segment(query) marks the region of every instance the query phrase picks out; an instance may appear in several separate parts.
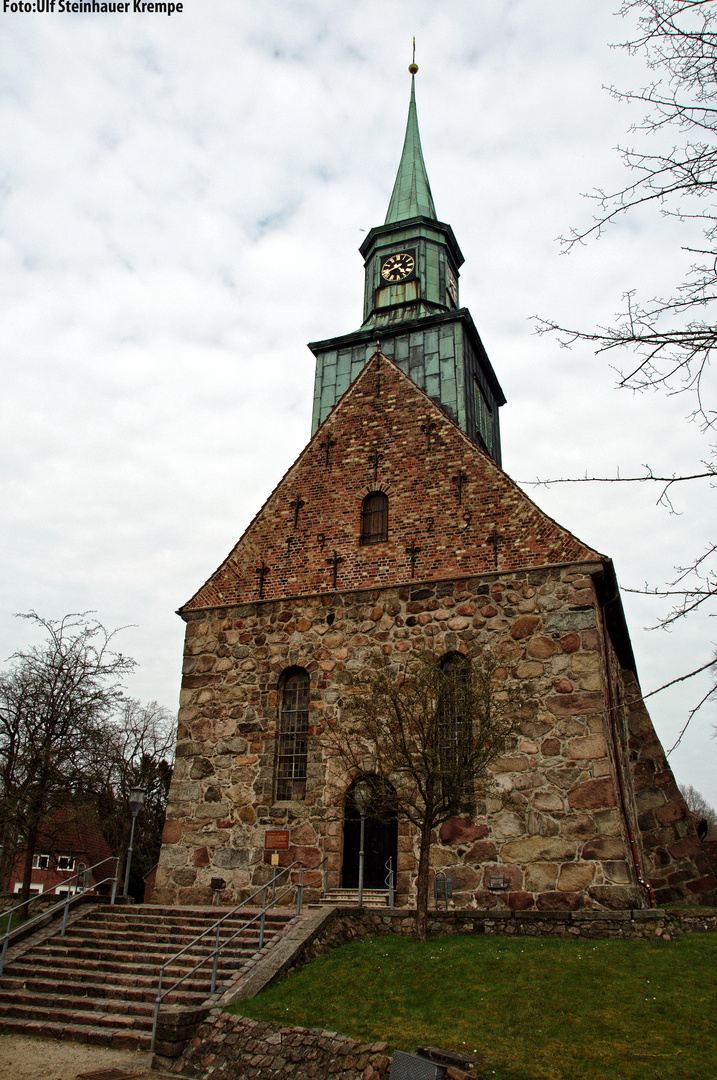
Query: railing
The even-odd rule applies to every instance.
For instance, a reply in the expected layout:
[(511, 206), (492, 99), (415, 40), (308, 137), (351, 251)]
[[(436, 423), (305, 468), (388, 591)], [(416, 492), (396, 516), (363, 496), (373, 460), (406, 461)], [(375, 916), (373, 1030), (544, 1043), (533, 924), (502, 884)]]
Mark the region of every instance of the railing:
[(385, 865), (387, 870), (385, 881), (388, 891), (389, 908), (394, 908), (394, 881), (393, 860), (390, 856)]
[(317, 869), (322, 871), (322, 897), (325, 897), (327, 893), (327, 876), (328, 872), (326, 866), (328, 862), (328, 854), (322, 860)]
[[(303, 863), (297, 861), (275, 873), (270, 881), (259, 888), (246, 899), (229, 911), (163, 964), (160, 969), (153, 1021), (151, 1046), (149, 1050), (154, 1051), (156, 1039), (156, 1031), (161, 1007), (163, 1000), (210, 959), (212, 959), (212, 973), (210, 995), (215, 994), (217, 982), (218, 956), (221, 951), (245, 930), (259, 919), (259, 949), (263, 948), (264, 941), (266, 911), (296, 887), (297, 891), (297, 914), (301, 913), (303, 901)], [(186, 953), (200, 941), (213, 933), (215, 934), (214, 946), (211, 952), (200, 960), (192, 969), (186, 972), (170, 987), (163, 991), (162, 986), (166, 968)], [(231, 936), (220, 942), (219, 937), (222, 924), (242, 908), (246, 906), (261, 893), (262, 895), (262, 909), (245, 922)], [(298, 867), (299, 880), (296, 886), (289, 880), (289, 884), (277, 895), (276, 886), (279, 877)], [(267, 890), (271, 890), (271, 897), (267, 903)]]
[[(102, 860), (90, 867), (79, 869), (68, 878), (54, 886), (48, 893), (38, 894), (15, 906), (5, 913), (7, 920), (0, 957), (0, 976), (3, 973), (9, 941), (12, 933), (12, 921), (15, 914), (41, 896), (49, 895), (66, 885), (68, 886), (67, 896), (31, 919), (25, 921), (21, 924), (23, 931), (43, 920), (64, 906), (61, 935), (65, 937), (69, 910), (69, 905), (90, 890), (94, 890), (112, 881), (111, 904), (115, 903), (117, 889), (119, 864), (116, 858)], [(114, 862), (114, 874), (92, 883), (92, 871), (110, 862)], [(71, 892), (74, 883), (75, 893)], [(21, 928), (17, 926), (15, 933)]]

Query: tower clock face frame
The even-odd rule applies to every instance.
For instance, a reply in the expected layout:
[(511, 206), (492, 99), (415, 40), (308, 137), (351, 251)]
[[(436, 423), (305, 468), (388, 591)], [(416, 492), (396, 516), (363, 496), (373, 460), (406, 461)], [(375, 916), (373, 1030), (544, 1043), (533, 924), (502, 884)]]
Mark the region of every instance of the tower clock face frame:
[(381, 284), (400, 284), (416, 276), (416, 258), (415, 251), (400, 251), (381, 258), (380, 268)]

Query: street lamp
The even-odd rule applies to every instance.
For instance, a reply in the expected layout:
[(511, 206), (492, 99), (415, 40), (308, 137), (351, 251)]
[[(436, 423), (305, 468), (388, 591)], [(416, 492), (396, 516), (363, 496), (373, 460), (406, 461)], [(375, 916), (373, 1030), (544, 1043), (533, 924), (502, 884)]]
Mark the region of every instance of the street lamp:
[(133, 842), (136, 820), (138, 814), (144, 804), (146, 795), (146, 789), (139, 787), (135, 787), (129, 791), (129, 804), (132, 815), (132, 822), (130, 840), (127, 856), (125, 877), (124, 884), (124, 893), (125, 899), (128, 895), (131, 863), (133, 850)]
[(354, 790), (354, 803), (360, 815), (360, 840), (359, 863), (358, 894), (358, 907), (363, 908), (364, 864), (365, 855), (364, 848), (365, 818), (370, 805), (372, 793), (370, 784), (364, 779), (357, 784)]

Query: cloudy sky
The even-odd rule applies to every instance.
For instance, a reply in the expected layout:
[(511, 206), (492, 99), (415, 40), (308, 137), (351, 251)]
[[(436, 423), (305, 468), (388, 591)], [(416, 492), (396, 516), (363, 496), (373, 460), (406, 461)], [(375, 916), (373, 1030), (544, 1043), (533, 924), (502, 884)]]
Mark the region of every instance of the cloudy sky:
[[(634, 474), (644, 462), (663, 472), (694, 468), (707, 449), (683, 398), (618, 392), (614, 370), (585, 346), (563, 351), (553, 339), (535, 336), (530, 318), (537, 314), (585, 328), (610, 321), (625, 291), (636, 287), (644, 297), (671, 289), (685, 258), (686, 228), (648, 211), (619, 223), (599, 242), (565, 256), (555, 238), (592, 216), (582, 192), (620, 186), (624, 174), (614, 146), (638, 140), (627, 132), (640, 113), (610, 96), (604, 86), (639, 87), (648, 80), (641, 60), (609, 47), (629, 35), (630, 25), (613, 14), (618, 0), (357, 0), (350, 5), (328, 0), (185, 0), (181, 14), (0, 12), (0, 475), (2, 484), (0, 658), (33, 640), (12, 614), (33, 608), (46, 617), (93, 609), (108, 627), (127, 626), (118, 641), (140, 663), (129, 690), (176, 709), (184, 624), (174, 613), (218, 565), (309, 436), (314, 359), (304, 343), (354, 330), (361, 321), (363, 270), (358, 248), (369, 228), (382, 223), (400, 154), (408, 102), (411, 37), (417, 38), (417, 97), (423, 148), (439, 217), (452, 225), (466, 257), (460, 286), (509, 400), (502, 413), (504, 466), (520, 482), (562, 476)], [(581, 539), (612, 557), (622, 586), (661, 585), (715, 535), (709, 487), (676, 492), (674, 517), (654, 504), (659, 492), (634, 485), (580, 485), (526, 490)], [(672, 633), (645, 630), (666, 610), (660, 601), (624, 595), (644, 692), (710, 659), (714, 634), (706, 619), (675, 627)], [(717, 709), (700, 713), (671, 759), (679, 781), (694, 784), (717, 806), (716, 743), (711, 737)], [(658, 733), (668, 747), (707, 684), (694, 681), (650, 699)]]

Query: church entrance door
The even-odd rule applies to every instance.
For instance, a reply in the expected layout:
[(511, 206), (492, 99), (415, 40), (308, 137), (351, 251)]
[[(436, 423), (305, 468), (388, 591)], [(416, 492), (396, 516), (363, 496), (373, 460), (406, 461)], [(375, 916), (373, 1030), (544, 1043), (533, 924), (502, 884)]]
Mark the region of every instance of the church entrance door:
[[(392, 860), (395, 882), (397, 866), (398, 821), (396, 813), (389, 810), (388, 814), (378, 814), (376, 804), (378, 800), (374, 799), (373, 804), (369, 806), (365, 821), (364, 852), (364, 888), (385, 888), (388, 871), (388, 859)], [(353, 798), (355, 787), (354, 783), (347, 792), (345, 799), (342, 876), (342, 885), (346, 888), (358, 888), (360, 837), (360, 817)], [(368, 777), (374, 785), (381, 784), (385, 790), (391, 788), (384, 780)], [(383, 796), (379, 801), (384, 807), (387, 800)]]

